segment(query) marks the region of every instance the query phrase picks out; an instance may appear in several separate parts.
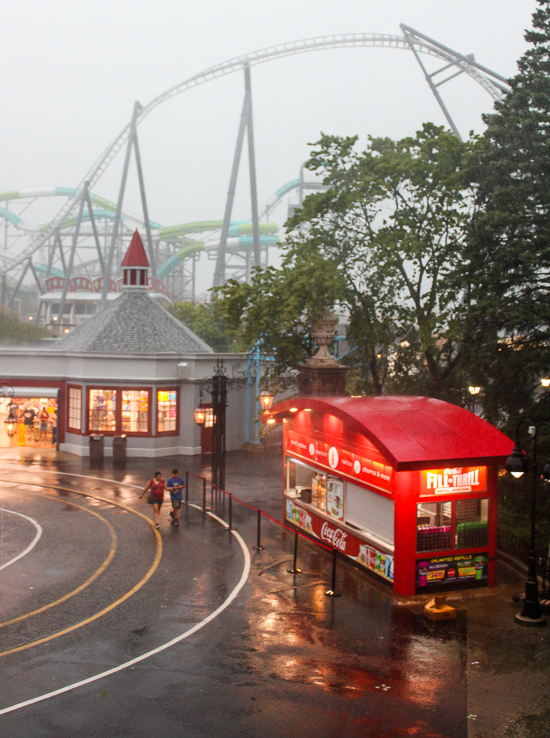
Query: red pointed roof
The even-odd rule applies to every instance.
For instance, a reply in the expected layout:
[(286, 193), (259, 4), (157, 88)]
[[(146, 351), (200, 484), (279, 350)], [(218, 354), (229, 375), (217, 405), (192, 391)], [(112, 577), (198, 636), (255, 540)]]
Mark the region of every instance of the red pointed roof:
[(122, 267), (149, 267), (149, 262), (140, 236), (137, 229), (136, 230), (128, 249), (122, 262)]

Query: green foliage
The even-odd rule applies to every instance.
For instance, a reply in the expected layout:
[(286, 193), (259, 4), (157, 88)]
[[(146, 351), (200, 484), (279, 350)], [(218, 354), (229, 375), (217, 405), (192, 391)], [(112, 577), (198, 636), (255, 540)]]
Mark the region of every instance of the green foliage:
[(475, 210), (464, 265), (471, 291), (468, 361), (481, 379), (485, 390), (486, 417), (493, 422), (514, 424), (517, 416), (536, 405), (536, 391), (540, 376), (550, 370), (550, 140), (548, 133), (550, 114), (550, 5), (548, 0), (539, 0), (540, 7), (533, 16), (533, 29), (525, 34), (530, 47), (518, 63), (519, 72), (511, 81), (511, 91), (495, 105), (495, 113), (485, 116), (488, 129), (476, 145), (476, 156), (471, 158), (471, 176), (478, 184)]
[(190, 302), (177, 301), (168, 308), (170, 312), (210, 346), (216, 352), (227, 352), (232, 353), (241, 351), (241, 342), (238, 327), (234, 330), (229, 329), (227, 323), (219, 309), (217, 299), (210, 302), (194, 304)]
[(263, 354), (274, 359), (270, 374), (279, 378), (279, 385), (283, 386), (286, 373), (315, 353), (315, 346), (311, 338), (312, 324), (321, 314), (326, 305), (334, 305), (340, 293), (338, 265), (321, 255), (313, 244), (300, 241), (283, 247), (283, 259), (281, 269), (254, 270), (250, 284), (241, 284), (232, 279), (217, 290), (219, 310), (230, 330), (239, 332), (245, 349), (249, 349), (258, 343)]
[(336, 266), (340, 279), (339, 303), (349, 312), (348, 338), (357, 349), (352, 360), (356, 368), (363, 367), (363, 389), (380, 394), (383, 389), (452, 397), (457, 394), (455, 378), (461, 357), (463, 337), (461, 319), (468, 293), (461, 280), (460, 265), (472, 191), (466, 172), (472, 149), (472, 143), (462, 143), (451, 133), (432, 124), (425, 124), (415, 136), (396, 141), (385, 138), (370, 138), (367, 148), (362, 154), (355, 150), (356, 138), (344, 138), (324, 135), (317, 143), (306, 167), (321, 174), (329, 190), (308, 197), (288, 224), (293, 231), (289, 243), (292, 249), (307, 244)]
[(0, 309), (0, 343), (6, 345), (21, 345), (27, 343), (29, 340), (53, 337), (50, 331), (42, 327), (20, 321), (14, 317), (6, 310)]

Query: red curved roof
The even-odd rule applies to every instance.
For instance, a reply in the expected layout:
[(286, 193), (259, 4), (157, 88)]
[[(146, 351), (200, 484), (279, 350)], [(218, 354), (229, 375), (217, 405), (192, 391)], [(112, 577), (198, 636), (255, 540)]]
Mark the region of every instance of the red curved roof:
[(149, 267), (149, 263), (141, 238), (137, 229), (136, 229), (127, 251), (121, 265), (123, 267)]
[(404, 396), (384, 396), (355, 398), (346, 397), (322, 398), (302, 398), (283, 401), (272, 408), (270, 415), (278, 419), (290, 415), (289, 408), (308, 409), (333, 415), (366, 437), (392, 465), (398, 471), (443, 467), (459, 460), (464, 465), (480, 465), (503, 464), (515, 445), (507, 436), (484, 420), (464, 409), (446, 402), (432, 398)]

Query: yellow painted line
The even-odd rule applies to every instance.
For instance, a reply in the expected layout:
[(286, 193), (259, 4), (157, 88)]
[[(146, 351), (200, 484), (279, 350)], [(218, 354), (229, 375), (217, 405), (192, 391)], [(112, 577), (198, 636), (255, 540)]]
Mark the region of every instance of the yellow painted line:
[(45, 498), (65, 503), (82, 510), (93, 515), (103, 522), (107, 527), (111, 535), (111, 547), (106, 558), (99, 568), (93, 573), (91, 577), (75, 589), (55, 601), (35, 610), (7, 621), (0, 623), (0, 628), (23, 620), (36, 615), (54, 607), (66, 601), (85, 589), (103, 573), (113, 559), (117, 548), (117, 536), (110, 522), (105, 519), (97, 513), (85, 507), (65, 500), (60, 498), (54, 498), (44, 495), (37, 495)]
[[(161, 537), (158, 531), (154, 527), (154, 523), (147, 517), (143, 514), (129, 507), (117, 502), (85, 492), (55, 485), (49, 485), (34, 483), (32, 485), (52, 489), (71, 492), (80, 496), (89, 497), (126, 510), (142, 518), (152, 527), (155, 535), (157, 546), (155, 558), (152, 565), (142, 579), (127, 592), (108, 606), (95, 614), (69, 627), (38, 640), (23, 645), (0, 653), (0, 657), (25, 650), (40, 644), (48, 642), (61, 636), (78, 629), (96, 620), (117, 607), (136, 593), (151, 577), (157, 568), (161, 560), (163, 547)], [(1, 481), (14, 481), (12, 480), (0, 480)]]

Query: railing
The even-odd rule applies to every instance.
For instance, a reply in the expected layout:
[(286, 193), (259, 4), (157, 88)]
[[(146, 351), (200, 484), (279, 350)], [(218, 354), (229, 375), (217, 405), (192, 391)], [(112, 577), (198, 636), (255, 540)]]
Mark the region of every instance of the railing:
[[(499, 528), (497, 538), (497, 548), (504, 552), (513, 556), (522, 562), (528, 564), (529, 543), (510, 532)], [(541, 589), (540, 593), (541, 597), (550, 597), (550, 559), (548, 555), (548, 548), (536, 551), (536, 561), (537, 575), (542, 581)]]
[[(227, 524), (229, 533), (233, 530), (233, 502), (255, 511), (257, 516), (257, 524), (256, 543), (252, 548), (259, 551), (265, 547), (261, 545), (261, 528), (262, 516), (284, 530), (294, 533), (293, 560), (292, 566), (287, 568), (287, 572), (293, 574), (300, 574), (302, 570), (297, 567), (298, 540), (299, 536), (315, 545), (332, 553), (332, 565), (331, 588), (325, 592), (326, 596), (341, 596), (336, 590), (336, 568), (338, 552), (336, 548), (326, 545), (279, 521), (260, 509), (241, 500), (230, 493), (216, 486), (205, 477), (200, 477), (186, 470), (185, 504), (189, 505), (190, 478), (197, 479), (200, 483), (201, 506), (195, 506), (201, 508), (204, 513), (217, 511), (215, 515), (219, 515), (219, 507), (228, 499)], [(207, 507), (207, 486), (210, 486), (210, 508)]]

